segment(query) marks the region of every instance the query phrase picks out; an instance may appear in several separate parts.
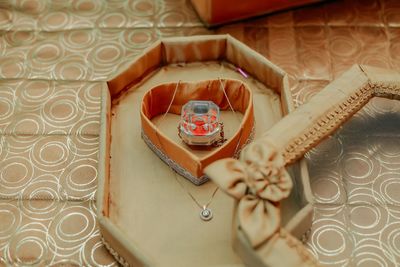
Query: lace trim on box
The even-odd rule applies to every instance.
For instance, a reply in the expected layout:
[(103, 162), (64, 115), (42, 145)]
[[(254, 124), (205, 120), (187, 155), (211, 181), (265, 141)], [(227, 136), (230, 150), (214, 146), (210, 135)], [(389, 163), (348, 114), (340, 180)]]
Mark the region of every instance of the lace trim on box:
[(118, 262), (120, 264), (124, 267), (128, 267), (130, 266), (128, 262), (113, 249), (110, 245), (104, 238), (102, 235), (101, 240), (106, 248), (110, 253)]
[(304, 154), (310, 147), (320, 140), (323, 136), (332, 131), (342, 122), (346, 120), (351, 115), (357, 111), (374, 96), (374, 85), (368, 84), (357, 91), (343, 102), (338, 105), (332, 110), (316, 121), (312, 128), (305, 132), (299, 137), (291, 141), (286, 147), (283, 153), (287, 164), (288, 164), (294, 161)]
[(376, 96), (391, 97), (395, 97), (399, 98), (400, 97), (399, 92), (400, 94), (400, 89), (396, 84), (392, 83), (374, 83), (373, 86), (375, 93), (374, 95)]
[[(201, 185), (209, 180), (209, 178), (206, 174), (198, 178), (194, 176), (184, 168), (176, 162), (171, 159), (162, 151), (155, 145), (154, 145), (144, 132), (142, 131), (141, 133), (142, 137), (145, 142), (154, 153), (169, 166), (175, 171), (182, 176), (189, 180), (193, 183), (197, 185)], [(238, 158), (242, 149), (250, 143), (251, 143), (254, 138), (255, 132), (255, 123), (254, 123), (250, 134), (248, 138), (245, 143), (241, 146), (241, 148), (237, 150), (233, 156), (234, 158)]]
[(144, 132), (142, 131), (141, 133), (142, 137), (145, 142), (154, 153), (169, 166), (175, 171), (182, 176), (189, 180), (193, 183), (197, 185), (200, 185), (208, 181), (210, 179), (205, 175), (204, 175), (198, 178), (194, 176), (189, 172), (162, 152), (158, 147), (154, 145)]
[(316, 267), (320, 266), (316, 259), (313, 257), (311, 253), (307, 250), (302, 242), (285, 231), (280, 231), (280, 237), (284, 239), (286, 239), (285, 240), (289, 247), (294, 248), (298, 253), (303, 261), (308, 264), (308, 266)]

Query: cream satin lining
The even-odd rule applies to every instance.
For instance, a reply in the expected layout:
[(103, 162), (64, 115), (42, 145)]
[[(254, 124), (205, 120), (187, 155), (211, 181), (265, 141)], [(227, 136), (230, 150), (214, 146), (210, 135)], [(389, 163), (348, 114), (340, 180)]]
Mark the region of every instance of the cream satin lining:
[[(209, 179), (204, 173), (204, 168), (216, 160), (224, 158), (233, 157), (242, 147), (248, 143), (252, 135), (254, 126), (254, 116), (253, 109), (252, 94), (248, 87), (242, 82), (237, 80), (224, 80), (225, 92), (221, 87), (221, 80), (211, 80), (195, 83), (180, 83), (178, 87), (176, 83), (164, 84), (155, 87), (147, 92), (143, 97), (141, 109), (142, 136), (147, 145), (165, 162), (180, 174), (198, 186)], [(155, 126), (151, 119), (166, 112), (179, 115), (183, 105), (190, 100), (207, 100), (212, 101), (219, 106), (220, 110), (230, 110), (230, 103), (234, 110), (243, 114), (243, 118), (238, 129), (233, 136), (220, 147), (211, 152), (208, 155), (201, 157), (190, 152), (190, 148), (185, 148), (177, 144)]]

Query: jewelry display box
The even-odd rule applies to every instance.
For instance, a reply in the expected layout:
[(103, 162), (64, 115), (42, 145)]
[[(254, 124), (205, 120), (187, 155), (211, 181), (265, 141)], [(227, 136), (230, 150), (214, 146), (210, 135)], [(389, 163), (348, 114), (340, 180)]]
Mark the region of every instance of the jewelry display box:
[[(206, 202), (217, 186), (211, 181), (201, 185), (195, 185), (172, 171), (146, 144), (141, 135), (140, 111), (143, 97), (146, 92), (162, 84), (197, 82), (208, 80), (235, 80), (245, 84), (252, 91), (255, 126), (254, 138), (258, 139), (285, 115), (293, 111), (292, 97), (288, 85), (288, 76), (279, 68), (244, 44), (228, 35), (167, 38), (156, 42), (133, 61), (127, 69), (108, 82), (108, 88), (104, 88), (102, 96), (101, 126), (97, 202), (97, 210), (100, 229), (105, 245), (121, 264), (127, 266), (244, 266), (243, 260), (236, 254), (232, 246), (236, 239), (232, 232), (232, 219), (234, 215), (235, 200), (218, 190), (210, 204), (214, 217), (209, 221), (202, 221), (199, 216), (199, 209), (185, 190), (200, 202)], [(292, 175), (294, 188), (288, 197), (279, 204), (282, 218), (281, 225), (296, 238), (300, 238), (311, 227), (312, 215), (312, 207), (306, 200), (312, 197), (303, 195), (311, 193), (309, 182), (301, 179), (296, 175)], [(167, 115), (162, 124), (156, 117), (153, 121), (159, 129), (179, 146), (185, 146), (177, 135), (177, 116)], [(234, 116), (228, 112), (224, 119), (232, 126), (225, 127), (225, 135), (228, 139), (234, 135), (237, 125)], [(301, 173), (303, 168), (298, 164), (287, 170)], [(253, 254), (250, 249), (249, 258)]]
[[(394, 71), (372, 67), (355, 65), (323, 89), (303, 105), (278, 122), (260, 138), (251, 143), (242, 151), (240, 160), (232, 159), (223, 159), (215, 162), (207, 167), (205, 171), (207, 175), (219, 185), (221, 189), (236, 200), (234, 226), (236, 250), (248, 266), (314, 266), (319, 265), (302, 243), (280, 226), (279, 217), (282, 208), (275, 204), (288, 192), (288, 187), (285, 182), (286, 176), (285, 166), (291, 165), (303, 157), (303, 155), (317, 145), (324, 139), (338, 130), (341, 126), (374, 97), (400, 100), (400, 73)], [(309, 179), (308, 174), (303, 172), (303, 179)]]
[(323, 1), (324, 0), (266, 0), (262, 1), (256, 0), (249, 0), (245, 1), (235, 0), (191, 0), (191, 2), (202, 21), (209, 26), (213, 26), (225, 23), (231, 22), (275, 12), (277, 11)]

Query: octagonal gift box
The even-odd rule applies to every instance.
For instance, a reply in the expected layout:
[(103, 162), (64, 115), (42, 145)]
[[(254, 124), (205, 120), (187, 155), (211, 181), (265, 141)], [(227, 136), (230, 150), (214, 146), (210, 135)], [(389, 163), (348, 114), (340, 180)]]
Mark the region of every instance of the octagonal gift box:
[[(108, 89), (104, 90), (102, 97), (101, 132), (99, 162), (99, 181), (97, 197), (97, 209), (101, 233), (106, 246), (123, 266), (243, 266), (243, 261), (233, 250), (234, 237), (231, 230), (235, 201), (218, 190), (213, 197), (217, 186), (211, 181), (196, 186), (176, 173), (153, 152), (142, 137), (140, 112), (143, 97), (150, 89), (183, 85), (201, 84), (205, 81), (231, 81), (242, 84), (251, 91), (255, 125), (254, 130), (254, 137), (259, 138), (285, 115), (294, 109), (288, 85), (288, 77), (284, 72), (262, 56), (229, 35), (168, 38), (156, 42), (133, 61), (127, 69), (108, 82)], [(291, 191), (281, 203), (281, 223), (291, 235), (300, 238), (311, 227), (312, 207), (305, 201), (300, 201), (310, 192), (309, 183), (294, 179), (290, 181), (300, 189)], [(181, 142), (177, 136), (178, 115), (167, 113), (162, 123), (159, 117), (153, 118), (151, 122), (178, 147), (199, 157), (208, 151), (195, 152)], [(229, 140), (234, 137), (239, 124), (233, 116), (244, 116), (238, 112), (222, 111), (221, 117), (225, 116), (225, 137)], [(214, 215), (211, 221), (202, 221), (199, 217), (199, 209), (191, 197), (204, 204), (208, 199)], [(299, 165), (294, 165), (289, 172), (300, 172)]]

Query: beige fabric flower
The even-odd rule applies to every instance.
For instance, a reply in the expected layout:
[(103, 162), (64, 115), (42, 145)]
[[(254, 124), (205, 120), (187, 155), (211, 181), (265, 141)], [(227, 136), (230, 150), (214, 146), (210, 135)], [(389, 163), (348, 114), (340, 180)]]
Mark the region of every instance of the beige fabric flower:
[(292, 188), (292, 181), (284, 166), (284, 161), (282, 155), (270, 144), (266, 142), (255, 142), (246, 147), (241, 154), (240, 161), (246, 164), (244, 164), (247, 175), (247, 183), (251, 192), (266, 200), (277, 202), (284, 198), (288, 197)]
[(224, 191), (239, 201), (238, 212), (239, 223), (248, 237), (249, 240), (254, 247), (258, 246), (270, 238), (276, 232), (280, 229), (281, 220), (278, 202), (290, 194), (292, 186), (292, 181), (284, 166), (284, 161), (282, 156), (273, 146), (270, 142), (263, 140), (252, 143), (242, 151), (240, 160), (236, 160), (231, 158), (217, 161), (210, 165), (205, 169), (205, 173)]

